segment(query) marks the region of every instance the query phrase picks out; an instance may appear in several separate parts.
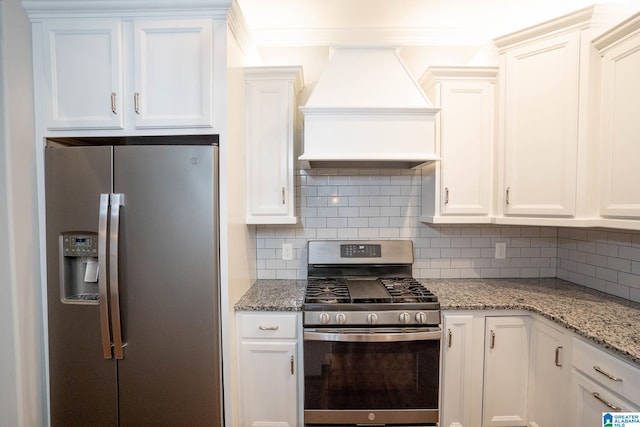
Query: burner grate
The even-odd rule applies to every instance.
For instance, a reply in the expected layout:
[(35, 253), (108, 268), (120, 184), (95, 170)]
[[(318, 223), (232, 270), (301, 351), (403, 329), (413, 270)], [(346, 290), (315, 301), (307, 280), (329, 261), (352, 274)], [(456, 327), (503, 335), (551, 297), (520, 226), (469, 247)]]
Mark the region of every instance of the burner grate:
[(343, 303), (347, 303), (351, 301), (348, 289), (345, 281), (338, 279), (309, 279), (308, 282), (305, 297), (305, 302), (310, 303), (334, 304)]
[(384, 278), (380, 280), (392, 297), (394, 302), (399, 303), (430, 302), (437, 302), (437, 297), (423, 285), (413, 278), (409, 277), (410, 278)]

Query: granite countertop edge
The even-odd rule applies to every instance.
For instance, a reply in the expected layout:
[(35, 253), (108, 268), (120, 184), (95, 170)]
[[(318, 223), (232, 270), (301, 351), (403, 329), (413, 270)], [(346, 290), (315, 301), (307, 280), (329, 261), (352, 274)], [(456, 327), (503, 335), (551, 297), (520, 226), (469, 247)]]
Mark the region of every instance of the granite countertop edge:
[[(636, 365), (640, 365), (640, 303), (634, 302), (559, 279), (417, 279), (437, 295), (443, 311), (485, 311), (500, 310), (527, 311), (541, 316), (596, 344), (600, 345)], [(302, 310), (306, 280), (258, 279), (233, 307), (237, 311), (270, 311), (293, 312)]]

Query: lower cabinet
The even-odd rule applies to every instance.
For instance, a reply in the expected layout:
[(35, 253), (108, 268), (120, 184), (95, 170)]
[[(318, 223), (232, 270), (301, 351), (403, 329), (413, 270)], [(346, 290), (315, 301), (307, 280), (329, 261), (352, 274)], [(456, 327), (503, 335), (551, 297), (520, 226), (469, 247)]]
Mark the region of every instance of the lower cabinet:
[(528, 399), (529, 427), (567, 427), (568, 415), (566, 409), (569, 403), (568, 393), (571, 380), (570, 339), (563, 329), (543, 320), (535, 319), (531, 324), (531, 340)]
[(297, 341), (300, 336), (299, 330), (301, 322), (298, 313), (270, 313), (240, 312), (237, 316), (239, 339), (239, 413), (241, 427), (295, 427), (301, 425), (299, 413), (300, 404), (299, 363), (302, 359), (299, 353), (300, 347)]
[(586, 427), (599, 427), (603, 425), (603, 413), (628, 412), (640, 412), (640, 369), (578, 338), (574, 338), (572, 346), (572, 400), (571, 411), (573, 419), (570, 424), (575, 426)]
[(529, 350), (529, 316), (492, 316), (485, 319), (484, 381), (483, 410), (483, 427), (502, 427), (527, 426), (527, 405)]

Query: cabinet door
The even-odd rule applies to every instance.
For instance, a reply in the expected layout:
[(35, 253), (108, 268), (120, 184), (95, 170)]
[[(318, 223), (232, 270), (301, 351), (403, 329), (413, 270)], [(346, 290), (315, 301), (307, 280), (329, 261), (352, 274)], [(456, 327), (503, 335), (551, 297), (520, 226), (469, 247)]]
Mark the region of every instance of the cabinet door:
[(490, 210), (491, 190), (491, 160), (494, 131), (493, 109), (494, 97), (494, 84), (485, 82), (450, 81), (441, 83), (440, 147), (442, 160), (440, 167), (442, 176), (441, 201), (441, 211), (443, 215), (488, 215)]
[(572, 413), (575, 420), (570, 425), (582, 427), (601, 427), (604, 425), (603, 420), (603, 413), (610, 412), (638, 412), (640, 409), (625, 401), (621, 398), (577, 372), (573, 373), (573, 389), (572, 396), (574, 400), (573, 404)]
[(504, 55), (504, 95), (502, 115), (504, 154), (504, 214), (525, 215), (557, 215), (570, 216), (575, 214), (578, 130), (579, 49), (580, 34), (575, 32), (509, 50)]
[(638, 112), (640, 108), (640, 81), (637, 74), (640, 69), (640, 33), (607, 52), (603, 58), (602, 133), (602, 174), (601, 215), (606, 216), (640, 218), (640, 192), (637, 187), (640, 182), (640, 169), (637, 164), (640, 159), (640, 120), (638, 120)]
[(294, 224), (298, 221), (295, 212), (294, 140), (297, 129), (296, 95), (301, 82), (301, 69), (297, 67), (266, 67), (245, 69), (247, 104), (247, 178), (248, 182), (247, 195), (247, 223), (258, 224)]
[(532, 324), (531, 349), (531, 358), (529, 392), (529, 412), (532, 426), (557, 427), (566, 427), (566, 408), (568, 404), (568, 385), (570, 381), (570, 360), (564, 356), (567, 349), (564, 334), (559, 330), (548, 325), (538, 320)]
[[(443, 322), (444, 337), (443, 346), (443, 361), (441, 395), (441, 406), (440, 425), (444, 427), (470, 427), (479, 425), (481, 416), (482, 386), (482, 358), (476, 355), (482, 354), (483, 334), (484, 329), (483, 318), (470, 315), (445, 315)], [(479, 322), (478, 327), (474, 328), (474, 322)]]
[(484, 398), (483, 427), (511, 427), (527, 425), (527, 400), (529, 357), (529, 317), (486, 317)]
[(134, 25), (135, 44), (134, 51), (134, 79), (133, 108), (135, 112), (135, 125), (136, 129), (179, 127), (213, 127), (212, 87), (213, 75), (213, 25), (211, 20), (162, 21), (136, 21)]
[(295, 357), (296, 353), (296, 341), (268, 341), (243, 341), (241, 345), (240, 386), (241, 425), (245, 427), (297, 427), (297, 379), (296, 375), (297, 365)]
[(48, 130), (65, 129), (122, 129), (124, 125), (123, 110), (122, 31), (120, 22), (111, 20), (93, 20), (89, 22), (50, 22), (43, 24), (44, 48), (44, 107), (46, 115), (45, 125)]

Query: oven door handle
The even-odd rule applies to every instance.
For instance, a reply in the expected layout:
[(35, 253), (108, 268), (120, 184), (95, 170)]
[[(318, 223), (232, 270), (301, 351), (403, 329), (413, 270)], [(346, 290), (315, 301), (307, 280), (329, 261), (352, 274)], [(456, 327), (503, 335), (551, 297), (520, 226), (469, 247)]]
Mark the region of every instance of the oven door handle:
[(432, 330), (415, 332), (403, 332), (365, 333), (343, 332), (330, 332), (304, 331), (304, 341), (320, 341), (343, 342), (394, 342), (417, 341), (441, 340), (442, 334), (441, 328)]

